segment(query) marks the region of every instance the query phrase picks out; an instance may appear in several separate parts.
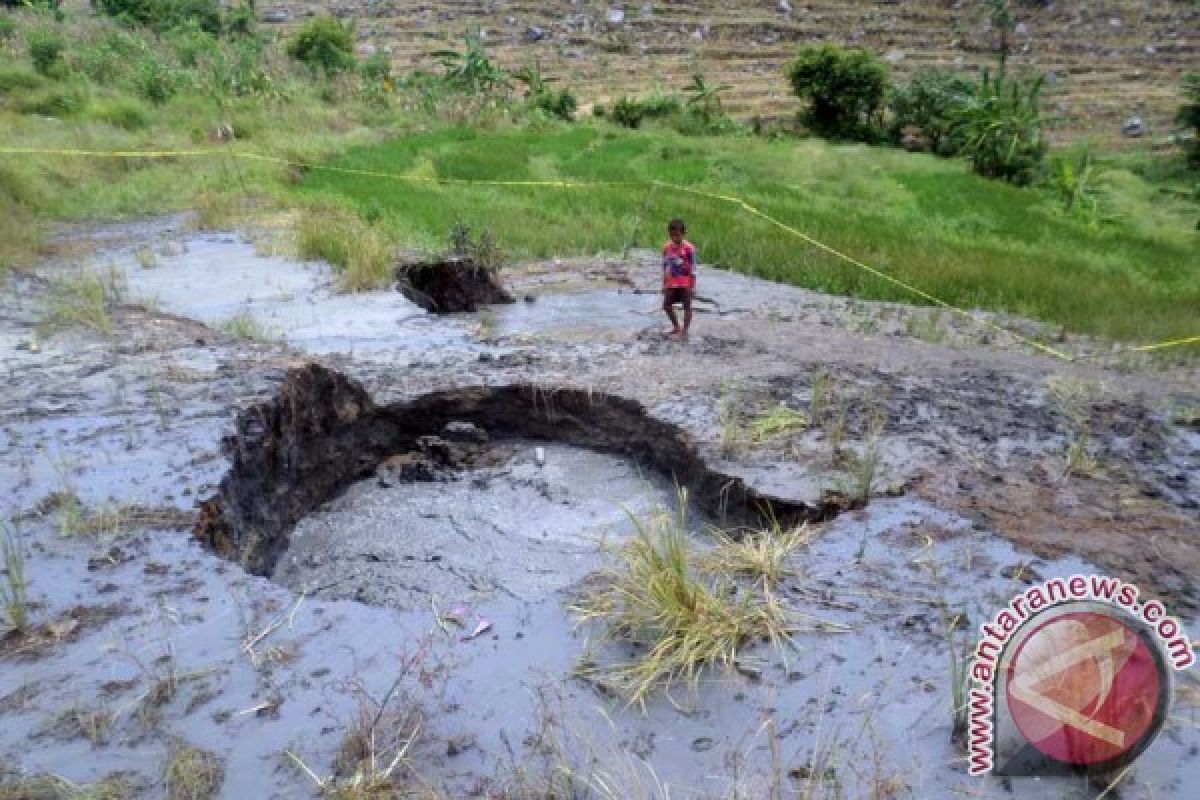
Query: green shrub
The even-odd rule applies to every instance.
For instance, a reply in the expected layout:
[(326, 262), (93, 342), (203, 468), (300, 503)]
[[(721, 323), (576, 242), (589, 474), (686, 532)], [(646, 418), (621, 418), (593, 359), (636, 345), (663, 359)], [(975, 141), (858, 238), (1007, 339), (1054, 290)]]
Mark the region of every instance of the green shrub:
[(219, 42), (216, 36), (203, 30), (197, 29), (184, 29), (176, 32), (170, 37), (171, 44), (182, 66), (189, 69), (197, 67), (204, 58), (212, 56), (219, 49)]
[(10, 67), (0, 68), (0, 97), (19, 91), (27, 91), (36, 89), (44, 85), (44, 78), (24, 68), (14, 66)]
[(72, 116), (82, 111), (87, 106), (88, 96), (85, 87), (76, 84), (65, 86), (51, 86), (17, 98), (15, 105), (17, 112), (52, 117), (65, 117)]
[(819, 134), (829, 137), (871, 141), (879, 138), (879, 115), (890, 77), (887, 66), (871, 53), (861, 49), (850, 50), (827, 44), (803, 48), (786, 70), (795, 95), (809, 102), (809, 109), (802, 115), (805, 124)]
[(318, 70), (330, 75), (352, 68), (356, 62), (353, 53), (354, 42), (352, 29), (342, 25), (340, 21), (331, 16), (321, 16), (313, 19), (304, 25), (288, 42), (286, 48), (287, 54), (294, 59), (309, 66), (314, 72)]
[(629, 128), (638, 128), (645, 119), (660, 119), (680, 115), (684, 108), (678, 96), (657, 90), (647, 98), (640, 100), (622, 96), (614, 104), (609, 114), (614, 122)]
[(681, 133), (691, 136), (712, 136), (729, 135), (743, 132), (745, 128), (730, 116), (724, 113), (716, 114), (693, 108), (688, 108), (682, 113), (673, 118), (673, 126)]
[(666, 93), (657, 89), (641, 102), (644, 115), (646, 119), (660, 119), (680, 113), (683, 109), (683, 105), (678, 95)]
[(180, 72), (150, 56), (142, 58), (132, 75), (132, 83), (139, 95), (156, 106), (164, 104), (179, 92), (184, 83), (184, 77)]
[(150, 117), (144, 106), (135, 100), (127, 98), (121, 98), (101, 103), (94, 103), (88, 110), (87, 115), (116, 127), (131, 131), (141, 130), (149, 126)]
[(144, 26), (158, 32), (162, 32), (183, 27), (192, 26), (213, 34), (221, 33), (222, 23), (218, 0), (97, 0), (96, 5), (102, 12), (110, 16), (127, 20), (132, 23)]
[(962, 136), (963, 152), (970, 158), (974, 171), (986, 177), (1001, 179), (1017, 185), (1027, 185), (1036, 179), (1047, 149), (1040, 110), (1040, 92), (1043, 81), (1041, 77), (1028, 82), (1009, 78), (1002, 67), (993, 75), (985, 69), (970, 101), (965, 107), (954, 114), (956, 136)]
[(239, 5), (228, 12), (224, 22), (224, 30), (229, 34), (237, 36), (249, 36), (254, 33), (257, 23), (257, 19), (253, 0), (250, 0)]
[(574, 115), (578, 105), (576, 97), (569, 89), (565, 88), (560, 90), (544, 89), (533, 98), (535, 106), (552, 115), (569, 122), (574, 120)]
[(895, 142), (899, 140), (905, 128), (915, 127), (922, 133), (930, 151), (943, 156), (957, 155), (962, 149), (961, 137), (955, 134), (955, 116), (969, 104), (974, 93), (974, 86), (969, 80), (949, 70), (929, 69), (918, 71), (907, 85), (893, 89), (890, 103), (892, 112), (891, 134)]
[(276, 82), (264, 66), (262, 48), (249, 40), (231, 50), (223, 48), (215, 49), (207, 63), (207, 69), (202, 74), (203, 83), (208, 92), (220, 102), (229, 97), (239, 97), (254, 96), (270, 100), (279, 99), (286, 96), (286, 92)]
[(5, 40), (11, 38), (15, 35), (16, 27), (15, 21), (10, 17), (6, 15), (0, 17), (0, 40)]
[(36, 70), (42, 75), (60, 77), (65, 67), (62, 56), (66, 48), (66, 42), (58, 33), (45, 29), (36, 29), (29, 32), (27, 36), (27, 44), (30, 57)]
[(611, 119), (618, 124), (628, 128), (635, 129), (640, 126), (644, 117), (644, 110), (640, 102), (622, 95), (613, 105), (610, 114)]
[(1177, 123), (1190, 133), (1190, 141), (1185, 141), (1189, 164), (1196, 169), (1200, 169), (1200, 73), (1189, 73), (1184, 80), (1184, 91), (1185, 103), (1178, 112), (1176, 119)]

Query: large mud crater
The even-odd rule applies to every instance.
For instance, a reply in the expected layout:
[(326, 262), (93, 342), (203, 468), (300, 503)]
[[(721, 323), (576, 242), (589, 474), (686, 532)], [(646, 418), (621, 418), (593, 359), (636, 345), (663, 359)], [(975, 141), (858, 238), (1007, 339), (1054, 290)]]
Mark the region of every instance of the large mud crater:
[[(243, 411), (223, 445), (231, 463), (214, 496), (202, 503), (196, 535), (203, 543), (255, 574), (269, 576), (295, 588), (405, 607), (432, 590), (502, 590), (525, 599), (579, 577), (578, 548), (625, 526), (624, 511), (669, 504), (675, 487), (687, 488), (699, 511), (728, 526), (757, 522), (765, 516), (786, 523), (827, 518), (838, 511), (833, 501), (813, 506), (765, 494), (710, 466), (682, 429), (652, 415), (639, 403), (613, 395), (567, 388), (551, 389), (527, 384), (450, 389), (388, 406), (376, 406), (360, 383), (316, 363), (289, 370), (276, 396)], [(397, 577), (406, 565), (438, 564), (410, 582)], [(507, 575), (501, 587), (487, 575)], [(496, 563), (497, 570), (479, 570), (480, 563)]]

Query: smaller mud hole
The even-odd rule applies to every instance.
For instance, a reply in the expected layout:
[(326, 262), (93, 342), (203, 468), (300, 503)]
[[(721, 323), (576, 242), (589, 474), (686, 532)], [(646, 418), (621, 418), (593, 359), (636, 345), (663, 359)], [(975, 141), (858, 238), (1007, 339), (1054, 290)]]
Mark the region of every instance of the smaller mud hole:
[[(232, 464), (213, 497), (203, 502), (195, 535), (208, 546), (254, 573), (305, 589), (345, 587), (332, 593), (372, 602), (407, 605), (416, 595), (438, 590), (440, 583), (482, 591), (500, 589), (521, 597), (575, 577), (574, 559), (582, 538), (619, 524), (623, 505), (633, 511), (669, 501), (676, 485), (688, 488), (697, 508), (723, 524), (744, 524), (769, 514), (782, 521), (827, 518), (837, 509), (792, 503), (754, 491), (741, 480), (710, 468), (681, 429), (648, 413), (639, 403), (613, 395), (521, 385), (449, 389), (390, 406), (375, 406), (362, 386), (340, 373), (312, 363), (289, 371), (276, 397), (243, 411), (223, 444)], [(367, 588), (372, 573), (396, 586)], [(498, 587), (492, 576), (504, 573), (518, 576)], [(419, 565), (408, 582), (399, 577), (405, 568)], [(448, 561), (448, 547), (458, 555)]]

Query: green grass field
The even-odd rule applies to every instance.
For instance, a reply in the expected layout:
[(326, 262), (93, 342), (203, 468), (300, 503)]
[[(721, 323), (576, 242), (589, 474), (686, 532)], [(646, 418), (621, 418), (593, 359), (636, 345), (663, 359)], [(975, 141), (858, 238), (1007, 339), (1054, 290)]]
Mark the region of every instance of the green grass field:
[[(350, 151), (335, 166), (396, 173), (419, 178), (665, 182), (737, 196), (813, 237), (953, 304), (1011, 312), (1061, 324), (1069, 329), (1139, 342), (1200, 333), (1200, 238), (1194, 230), (1196, 207), (1167, 199), (1155, 188), (1124, 168), (1109, 171), (1103, 200), (1109, 219), (1097, 225), (1064, 215), (1052, 196), (981, 179), (956, 162), (882, 148), (832, 145), (816, 140), (774, 142), (746, 137), (692, 138), (666, 131), (630, 132), (606, 128), (580, 127), (559, 130), (486, 133), (455, 128)], [(412, 242), (439, 243), (457, 220), (489, 230), (518, 257), (616, 252), (628, 245), (658, 246), (667, 219), (683, 215), (704, 261), (791, 284), (866, 298), (920, 302), (901, 289), (819, 251), (729, 204), (663, 188), (624, 187), (577, 189), (441, 185), (314, 170), (304, 183), (304, 191), (350, 200), (361, 211)]]

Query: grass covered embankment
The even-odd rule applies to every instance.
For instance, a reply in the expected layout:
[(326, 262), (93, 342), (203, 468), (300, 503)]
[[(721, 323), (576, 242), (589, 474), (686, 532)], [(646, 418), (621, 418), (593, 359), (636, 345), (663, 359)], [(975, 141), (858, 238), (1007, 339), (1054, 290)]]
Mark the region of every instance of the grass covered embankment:
[[(1152, 340), (1195, 334), (1200, 326), (1200, 238), (1194, 229), (1195, 206), (1161, 195), (1157, 188), (1125, 169), (1108, 170), (1104, 200), (1108, 218), (1099, 222), (1064, 215), (1053, 195), (978, 178), (958, 162), (884, 148), (833, 145), (819, 140), (770, 141), (748, 137), (686, 137), (667, 131), (636, 132), (580, 126), (565, 130), (482, 132), (459, 129), (408, 137), (348, 153), (335, 166), (400, 173), (415, 178), (664, 182), (738, 196), (763, 211), (852, 256), (956, 305), (1008, 311), (1061, 324), (1069, 329), (1129, 340)], [(644, 189), (627, 187), (575, 189), (442, 185), (315, 170), (304, 183), (305, 189), (350, 198), (363, 213), (410, 236), (439, 241), (457, 220), (492, 232), (497, 240), (520, 255), (538, 256), (605, 251), (659, 244), (667, 218), (685, 216), (704, 262), (722, 264), (763, 277), (835, 293), (878, 299), (921, 302), (906, 291), (815, 249), (730, 204), (666, 188)]]

